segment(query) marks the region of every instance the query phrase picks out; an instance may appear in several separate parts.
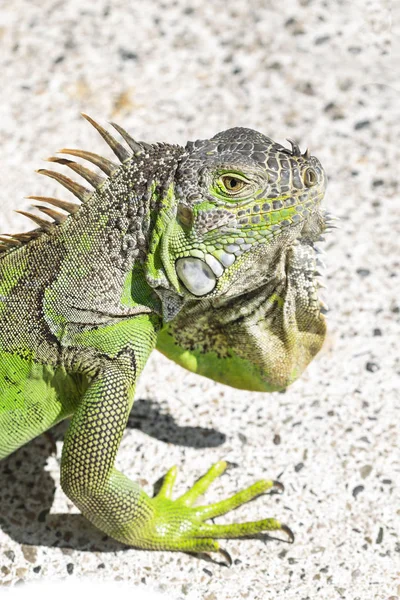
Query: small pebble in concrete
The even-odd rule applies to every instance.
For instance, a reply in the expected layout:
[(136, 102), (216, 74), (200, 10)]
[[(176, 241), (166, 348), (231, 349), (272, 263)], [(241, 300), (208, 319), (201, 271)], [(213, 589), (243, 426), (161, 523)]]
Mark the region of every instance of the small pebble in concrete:
[(372, 373), (374, 373), (380, 369), (379, 365), (375, 362), (369, 361), (366, 364), (366, 370)]
[(365, 489), (363, 485), (358, 485), (353, 489), (352, 494), (354, 498), (358, 498), (356, 497)]

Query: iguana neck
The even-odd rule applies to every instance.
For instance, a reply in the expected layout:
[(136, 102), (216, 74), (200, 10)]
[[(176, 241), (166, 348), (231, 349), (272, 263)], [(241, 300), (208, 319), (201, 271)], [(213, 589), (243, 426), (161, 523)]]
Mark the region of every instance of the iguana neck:
[(108, 180), (102, 189), (97, 192), (101, 197), (94, 204), (94, 208), (99, 214), (97, 219), (101, 219), (101, 210), (103, 206), (107, 217), (107, 229), (113, 241), (109, 246), (113, 255), (115, 265), (126, 271), (130, 270), (137, 261), (143, 264), (157, 264), (157, 260), (153, 257), (157, 252), (160, 226), (165, 225), (175, 216), (173, 188), (173, 181), (179, 158), (184, 151), (181, 147), (164, 144), (156, 144), (146, 147), (146, 153), (123, 164), (117, 173)]
[(180, 285), (169, 253), (169, 242), (174, 230), (178, 226), (176, 219), (178, 205), (175, 193), (174, 182), (176, 169), (180, 158), (185, 150), (182, 148), (177, 149), (173, 147), (174, 155), (171, 159), (176, 163), (163, 161), (163, 169), (156, 169), (149, 191), (149, 198), (148, 209), (145, 215), (145, 222), (147, 229), (147, 242), (146, 255), (144, 261), (144, 272), (147, 283), (163, 298), (165, 294), (176, 296), (180, 296)]

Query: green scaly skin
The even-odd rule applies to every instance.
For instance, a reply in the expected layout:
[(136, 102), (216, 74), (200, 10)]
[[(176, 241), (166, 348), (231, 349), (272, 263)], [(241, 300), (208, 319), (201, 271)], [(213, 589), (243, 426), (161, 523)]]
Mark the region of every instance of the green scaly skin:
[(187, 369), (237, 388), (259, 391), (281, 390), (295, 380), (321, 348), (325, 334), (325, 321), (318, 296), (315, 242), (330, 225), (320, 207), (327, 181), (319, 161), (292, 142), (291, 151), (252, 129), (236, 128), (220, 133), (211, 139), (187, 143), (186, 147), (135, 142), (124, 130), (114, 125), (128, 144), (129, 151), (87, 116), (121, 161), (117, 164), (91, 153), (66, 149), (62, 152), (92, 162), (108, 176), (103, 178), (73, 161), (54, 157), (50, 159), (74, 170), (94, 186), (94, 192), (51, 170), (41, 172), (58, 180), (81, 200), (81, 205), (43, 197), (42, 201), (62, 209), (62, 213), (42, 204), (39, 208), (55, 221), (31, 215), (39, 227), (32, 232), (0, 238), (0, 459), (67, 417), (72, 417), (64, 442), (61, 469), (61, 488), (89, 520), (115, 539), (140, 548), (197, 552), (219, 551), (218, 538), (240, 537), (280, 529), (292, 537), (290, 530), (275, 519), (227, 525), (208, 524), (206, 520), (222, 515), (281, 483), (263, 480), (226, 500), (206, 506), (193, 505), (228, 465), (219, 461), (187, 493), (174, 501), (171, 496), (177, 468), (171, 468), (157, 497), (149, 498), (136, 484), (114, 468), (115, 459), (133, 401), (135, 385), (151, 351), (156, 348)]

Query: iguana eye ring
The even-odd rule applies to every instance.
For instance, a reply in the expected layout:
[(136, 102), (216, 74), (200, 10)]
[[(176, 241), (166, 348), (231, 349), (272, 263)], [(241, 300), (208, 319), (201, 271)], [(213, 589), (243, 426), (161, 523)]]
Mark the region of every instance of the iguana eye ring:
[(248, 184), (243, 180), (234, 175), (226, 174), (219, 179), (223, 187), (225, 192), (231, 194), (229, 195), (234, 195), (240, 192)]
[(309, 167), (304, 171), (303, 178), (306, 187), (312, 187), (317, 184), (318, 179), (315, 170)]

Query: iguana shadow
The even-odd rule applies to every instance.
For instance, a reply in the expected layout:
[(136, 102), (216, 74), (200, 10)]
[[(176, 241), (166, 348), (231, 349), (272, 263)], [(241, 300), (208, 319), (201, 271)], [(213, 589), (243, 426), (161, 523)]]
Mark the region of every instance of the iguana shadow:
[[(68, 421), (64, 421), (44, 434), (33, 440), (0, 462), (0, 528), (16, 542), (26, 545), (68, 548), (84, 551), (107, 552), (126, 551), (129, 547), (106, 536), (96, 528), (80, 514), (49, 514), (53, 504), (57, 485), (46, 468), (47, 461), (51, 455), (56, 454), (56, 442), (63, 439), (68, 426)], [(217, 447), (223, 444), (227, 436), (215, 430), (198, 427), (182, 427), (177, 424), (172, 416), (161, 411), (159, 405), (155, 401), (137, 399), (129, 418), (127, 428), (140, 430), (150, 436), (169, 443), (195, 448)]]

